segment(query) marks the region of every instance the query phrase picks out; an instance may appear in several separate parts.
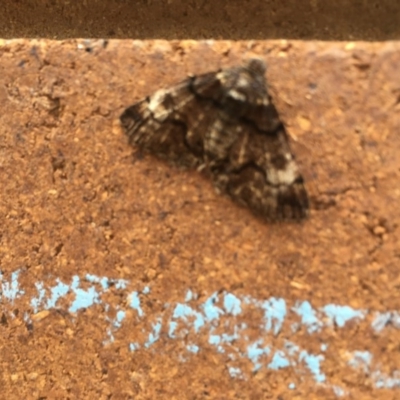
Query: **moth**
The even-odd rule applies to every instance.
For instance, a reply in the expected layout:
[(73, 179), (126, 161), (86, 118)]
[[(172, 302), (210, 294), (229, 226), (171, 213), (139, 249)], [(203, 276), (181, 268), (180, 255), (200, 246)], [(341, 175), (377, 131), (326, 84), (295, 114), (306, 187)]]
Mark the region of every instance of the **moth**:
[(309, 208), (308, 197), (301, 174), (289, 147), (288, 135), (269, 94), (265, 77), (266, 65), (262, 59), (252, 58), (235, 67), (190, 77), (175, 85), (158, 91), (126, 109), (119, 118), (132, 146), (137, 146), (144, 152), (150, 153), (175, 165), (197, 169), (211, 179), (218, 192), (227, 194), (236, 202), (249, 208), (255, 214), (269, 221), (284, 220), (300, 220), (307, 216)]

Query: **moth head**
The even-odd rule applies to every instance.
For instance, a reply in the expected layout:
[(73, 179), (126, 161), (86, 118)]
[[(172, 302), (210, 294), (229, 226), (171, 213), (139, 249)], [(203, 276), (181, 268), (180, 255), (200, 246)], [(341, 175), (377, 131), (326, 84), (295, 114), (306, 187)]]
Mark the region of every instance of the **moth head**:
[(264, 77), (266, 72), (266, 65), (264, 60), (260, 58), (252, 58), (245, 60), (243, 63), (243, 68), (247, 70), (253, 75), (257, 77), (259, 76)]
[(219, 78), (225, 90), (225, 96), (224, 105), (230, 110), (232, 115), (242, 116), (240, 115), (247, 112), (249, 107), (263, 107), (269, 105), (269, 97), (267, 92), (265, 76), (266, 68), (265, 62), (261, 59), (257, 58), (251, 58), (244, 61), (241, 66), (231, 68), (231, 69), (221, 71)]
[(257, 58), (251, 58), (244, 61), (242, 65), (242, 74), (243, 78), (238, 82), (239, 86), (243, 83), (243, 88), (248, 91), (249, 90), (256, 92), (266, 94), (266, 79), (265, 81), (266, 65), (263, 59)]

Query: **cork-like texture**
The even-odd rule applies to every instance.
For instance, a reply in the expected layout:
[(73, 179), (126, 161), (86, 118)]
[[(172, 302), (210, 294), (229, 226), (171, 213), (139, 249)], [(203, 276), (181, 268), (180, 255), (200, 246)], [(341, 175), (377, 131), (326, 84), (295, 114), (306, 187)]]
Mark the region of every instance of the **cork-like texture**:
[[(399, 252), (400, 96), (400, 43), (244, 42), (88, 41), (4, 40), (0, 42), (0, 260), (1, 264), (0, 381), (3, 398), (261, 399), (329, 399), (333, 398), (398, 399), (400, 354)], [(118, 119), (123, 109), (158, 89), (176, 83), (187, 76), (231, 66), (250, 56), (262, 57), (267, 63), (267, 76), (272, 97), (291, 138), (291, 146), (303, 174), (311, 202), (310, 218), (301, 223), (269, 224), (257, 219), (247, 210), (214, 193), (212, 185), (196, 172), (179, 170), (149, 156), (142, 157), (127, 142)]]
[(400, 3), (394, 0), (338, 0), (334, 1), (316, 0), (259, 0), (243, 1), (221, 0), (217, 2), (210, 0), (176, 0), (160, 1), (128, 0), (90, 0), (80, 1), (58, 0), (2, 0), (2, 7), (0, 15), (0, 37), (6, 38), (25, 37), (44, 37), (54, 39), (84, 37), (133, 38), (148, 39), (153, 38), (176, 39), (201, 39), (205, 38), (247, 40), (274, 38), (334, 40), (393, 40), (399, 38)]

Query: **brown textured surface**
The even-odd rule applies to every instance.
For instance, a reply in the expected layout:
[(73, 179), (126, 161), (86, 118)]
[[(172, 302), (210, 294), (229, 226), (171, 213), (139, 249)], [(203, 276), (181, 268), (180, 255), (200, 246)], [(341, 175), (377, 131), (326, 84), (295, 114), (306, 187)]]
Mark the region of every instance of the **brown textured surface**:
[(243, 1), (221, 0), (217, 2), (210, 0), (155, 0), (151, 1), (135, 0), (93, 0), (77, 1), (55, 0), (3, 0), (0, 16), (0, 37), (45, 37), (56, 39), (74, 37), (153, 38), (176, 39), (180, 38), (255, 39), (280, 38), (334, 40), (387, 40), (400, 38), (400, 3), (395, 0), (339, 0), (335, 1), (317, 0), (255, 0)]
[[(278, 373), (264, 370), (249, 380), (231, 380), (226, 372), (224, 355), (206, 349), (183, 365), (175, 359), (178, 344), (160, 340), (159, 351), (129, 353), (125, 336), (136, 327), (126, 324), (116, 334), (114, 344), (102, 344), (106, 324), (101, 306), (92, 307), (75, 319), (63, 310), (36, 317), (33, 331), (23, 323), (22, 313), (30, 308), (27, 300), (35, 282), (51, 274), (66, 280), (81, 272), (127, 279), (142, 285), (151, 284), (154, 298), (173, 303), (188, 286), (201, 295), (224, 289), (263, 298), (274, 296), (289, 299), (310, 298), (316, 308), (330, 302), (383, 311), (400, 309), (398, 262), (400, 113), (399, 44), (268, 42), (241, 43), (151, 42), (85, 42), (72, 40), (63, 42), (17, 40), (0, 44), (0, 138), (0, 183), (2, 190), (0, 205), (0, 267), (6, 278), (19, 267), (25, 270), (20, 282), (28, 295), (12, 304), (15, 318), (9, 318), (0, 325), (0, 382), (4, 398), (105, 398), (170, 399), (235, 398), (330, 399), (332, 393), (306, 380), (287, 396), (288, 370)], [(292, 138), (292, 145), (312, 196), (311, 218), (303, 224), (267, 225), (212, 191), (211, 185), (196, 173), (179, 171), (149, 157), (134, 159), (117, 120), (122, 109), (152, 91), (180, 80), (188, 73), (198, 73), (234, 64), (250, 54), (266, 58), (272, 95)], [(340, 349), (367, 347), (390, 371), (400, 365), (398, 330), (376, 338), (363, 326), (348, 325), (345, 338), (333, 330), (325, 333), (324, 341), (331, 343), (323, 369), (333, 383), (345, 381), (356, 398), (395, 399), (393, 391), (373, 391), (364, 374), (348, 370)], [(147, 315), (156, 314), (163, 306), (155, 300), (144, 305)], [(121, 299), (111, 291), (108, 295), (116, 305)], [(313, 346), (306, 334), (303, 341)]]

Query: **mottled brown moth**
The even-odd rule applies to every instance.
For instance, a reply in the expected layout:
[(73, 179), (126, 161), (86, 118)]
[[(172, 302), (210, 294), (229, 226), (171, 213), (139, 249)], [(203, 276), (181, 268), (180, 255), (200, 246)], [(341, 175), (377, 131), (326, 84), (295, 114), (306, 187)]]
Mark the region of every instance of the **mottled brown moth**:
[(308, 197), (300, 172), (289, 147), (288, 135), (268, 92), (265, 76), (266, 65), (262, 60), (254, 58), (245, 61), (243, 65), (195, 76), (191, 76), (174, 86), (158, 91), (126, 109), (120, 119), (131, 144), (137, 146), (142, 150), (177, 165), (200, 170), (211, 178), (218, 191), (228, 195), (239, 204), (247, 206), (256, 214), (268, 220), (302, 219), (307, 216), (309, 207)]

